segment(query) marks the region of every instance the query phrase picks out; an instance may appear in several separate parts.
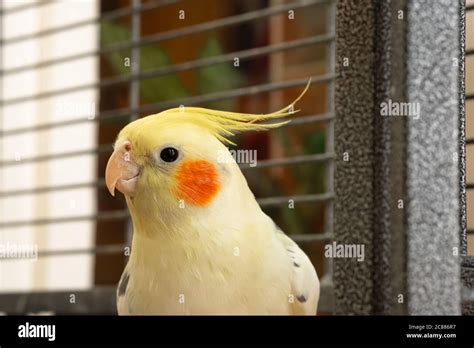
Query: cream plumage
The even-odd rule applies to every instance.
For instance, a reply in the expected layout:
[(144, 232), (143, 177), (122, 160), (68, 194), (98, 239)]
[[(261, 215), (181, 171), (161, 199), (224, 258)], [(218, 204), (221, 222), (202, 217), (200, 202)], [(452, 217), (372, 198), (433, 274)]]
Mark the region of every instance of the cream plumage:
[(293, 241), (281, 231), (269, 217), (261, 210), (235, 161), (221, 162), (217, 160), (223, 152), (229, 151), (223, 144), (231, 142), (226, 138), (236, 132), (250, 130), (262, 130), (280, 126), (283, 122), (262, 124), (257, 122), (283, 117), (290, 114), (291, 105), (275, 113), (264, 115), (241, 114), (197, 108), (172, 109), (134, 121), (121, 130), (106, 170), (106, 183), (112, 195), (116, 188), (124, 194), (132, 217), (134, 233), (130, 258), (119, 283), (117, 302), (118, 314), (315, 314), (319, 296), (319, 281), (315, 270), (309, 259)]

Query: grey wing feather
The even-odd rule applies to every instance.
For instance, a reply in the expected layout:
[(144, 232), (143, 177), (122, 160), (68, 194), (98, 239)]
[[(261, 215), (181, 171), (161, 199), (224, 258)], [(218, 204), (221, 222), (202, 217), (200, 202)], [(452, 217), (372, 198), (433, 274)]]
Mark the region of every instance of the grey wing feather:
[(126, 294), (130, 277), (129, 271), (128, 271), (126, 267), (123, 273), (118, 284), (116, 296), (117, 294), (117, 310), (119, 315), (130, 315), (129, 305), (127, 299)]
[(316, 314), (319, 297), (320, 288), (318, 276), (311, 262), (305, 253), (300, 249), (298, 245), (278, 228), (277, 229), (277, 237), (283, 244), (287, 254), (288, 260), (292, 264), (291, 287), (295, 297), (294, 306), (294, 310), (295, 314), (303, 314), (312, 315)]

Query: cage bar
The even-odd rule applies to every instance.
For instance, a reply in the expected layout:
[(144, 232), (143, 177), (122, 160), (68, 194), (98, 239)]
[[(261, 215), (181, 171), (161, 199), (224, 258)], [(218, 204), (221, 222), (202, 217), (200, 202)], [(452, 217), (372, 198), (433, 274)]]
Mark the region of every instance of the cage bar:
[(242, 14), (204, 23), (186, 27), (179, 29), (146, 37), (138, 42), (133, 43), (129, 41), (124, 43), (116, 44), (107, 47), (103, 47), (98, 50), (45, 61), (29, 65), (8, 69), (9, 74), (17, 73), (29, 70), (43, 68), (49, 66), (63, 63), (85, 58), (119, 51), (128, 50), (136, 46), (151, 44), (173, 39), (186, 35), (190, 35), (195, 33), (219, 29), (234, 25), (269, 17), (275, 15), (291, 10), (302, 9), (314, 5), (325, 4), (333, 0), (309, 0), (305, 1), (300, 1), (290, 4), (269, 7), (265, 9), (253, 11)]
[[(85, 116), (77, 119), (51, 123), (30, 127), (19, 128), (0, 132), (0, 137), (27, 132), (43, 130), (57, 127), (61, 127), (79, 124), (88, 122), (107, 121), (121, 119), (126, 119), (132, 113), (153, 113), (161, 111), (168, 108), (177, 107), (183, 103), (197, 105), (229, 99), (246, 95), (254, 95), (281, 89), (305, 86), (309, 82), (306, 78), (286, 81), (270, 83), (245, 87), (219, 92), (206, 94), (173, 101), (169, 101), (153, 104), (146, 104), (136, 109), (124, 108), (106, 111), (101, 113), (92, 119)], [(335, 78), (335, 74), (326, 74), (311, 77), (311, 84), (324, 83)]]
[[(132, 19), (132, 35), (130, 40), (84, 53), (0, 71), (6, 75), (47, 67), (91, 56), (129, 50), (131, 54), (131, 71), (129, 75), (108, 78), (97, 83), (80, 85), (1, 101), (2, 107), (19, 103), (62, 95), (88, 89), (96, 89), (123, 84), (130, 84), (130, 102), (127, 108), (104, 111), (92, 119), (82, 118), (0, 131), (0, 138), (30, 132), (42, 132), (58, 127), (65, 127), (88, 122), (131, 121), (147, 113), (151, 113), (182, 104), (197, 105), (249, 95), (255, 95), (288, 88), (305, 86), (309, 78), (271, 82), (177, 100), (145, 105), (139, 105), (139, 82), (145, 79), (231, 62), (236, 56), (244, 60), (316, 45), (328, 45), (326, 51), (328, 68), (325, 74), (312, 77), (312, 84), (328, 84), (328, 105), (326, 113), (287, 118), (293, 121), (283, 127), (317, 124), (323, 124), (326, 132), (326, 151), (321, 153), (257, 161), (257, 166), (239, 165), (243, 171), (256, 169), (321, 163), (325, 165), (327, 178), (325, 192), (261, 198), (257, 200), (263, 209), (287, 205), (291, 202), (300, 203), (323, 204), (326, 208), (326, 223), (322, 233), (290, 235), (296, 243), (301, 244), (330, 241), (333, 237), (332, 224), (332, 211), (334, 195), (334, 185), (331, 179), (335, 154), (332, 142), (334, 115), (333, 95), (335, 74), (334, 69), (334, 16), (335, 0), (302, 0), (266, 8), (145, 37), (140, 36), (140, 17), (143, 12), (176, 3), (176, 0), (153, 1), (143, 3), (139, 0), (133, 0), (132, 6), (104, 13), (99, 17), (46, 30), (3, 40), (0, 44), (5, 45), (55, 34), (103, 21), (130, 15)], [(282, 14), (290, 10), (304, 9), (314, 5), (329, 5), (328, 33), (225, 54), (214, 57), (195, 60), (147, 71), (141, 71), (138, 65), (141, 46), (173, 39), (199, 32), (214, 30)], [(105, 291), (99, 287), (87, 291), (74, 293), (81, 296), (80, 305), (72, 309), (57, 303), (66, 293), (0, 294), (0, 307), (10, 314), (32, 312), (54, 308), (55, 313), (111, 314), (115, 312), (115, 289), (109, 288)], [(50, 217), (0, 222), (0, 229), (27, 226), (45, 226), (53, 224), (65, 224), (80, 221), (116, 221), (129, 219), (129, 210), (113, 210), (78, 216)], [(92, 149), (37, 155), (17, 161), (3, 158), (0, 162), (2, 168), (29, 163), (40, 163), (86, 155), (99, 155), (111, 153), (113, 144), (104, 144)], [(120, 254), (130, 243), (101, 245), (91, 248), (39, 250), (38, 258), (46, 258), (61, 256)], [(94, 182), (74, 183), (54, 186), (17, 189), (0, 192), (0, 198), (22, 195), (46, 193), (87, 188), (106, 189), (103, 177)], [(333, 290), (331, 262), (326, 262), (325, 274), (321, 282), (321, 299), (320, 310), (328, 312), (333, 310)], [(4, 303), (16, 301), (14, 309)]]
[[(173, 65), (155, 70), (140, 72), (140, 69), (133, 69), (133, 67), (130, 75), (121, 76), (109, 78), (96, 83), (80, 85), (41, 93), (34, 95), (29, 95), (3, 100), (3, 106), (11, 105), (39, 99), (48, 98), (90, 89), (109, 87), (127, 83), (133, 84), (139, 80), (157, 77), (209, 66), (231, 62), (236, 57), (242, 60), (254, 58), (264, 55), (304, 47), (315, 44), (322, 44), (329, 43), (334, 40), (334, 37), (329, 35), (320, 35), (307, 38), (295, 40), (269, 46), (260, 47), (227, 54), (215, 57), (207, 58)], [(136, 46), (131, 52), (140, 52)], [(138, 37), (134, 42), (138, 42)]]
[[(100, 16), (96, 18), (77, 22), (48, 29), (34, 32), (34, 33), (16, 36), (8, 39), (0, 40), (0, 45), (6, 45), (51, 35), (58, 33), (63, 33), (66, 31), (75, 29), (94, 24), (100, 24), (100, 22), (107, 20), (112, 20), (138, 13), (142, 13), (146, 11), (156, 10), (157, 9), (169, 5), (176, 4), (180, 0), (160, 0), (156, 1), (151, 1), (147, 2), (137, 9), (130, 7), (125, 7), (104, 13)], [(5, 74), (9, 75), (9, 69)]]

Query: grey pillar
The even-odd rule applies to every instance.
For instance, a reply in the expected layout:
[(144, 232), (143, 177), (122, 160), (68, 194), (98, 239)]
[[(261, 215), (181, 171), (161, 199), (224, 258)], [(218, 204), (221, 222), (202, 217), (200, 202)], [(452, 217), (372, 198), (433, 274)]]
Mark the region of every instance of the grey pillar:
[(359, 262), (353, 258), (334, 258), (335, 314), (370, 314), (372, 310), (373, 279), (372, 274), (373, 251), (372, 246), (374, 220), (372, 214), (374, 208), (373, 187), (372, 183), (374, 155), (372, 149), (374, 138), (373, 112), (374, 108), (374, 20), (374, 7), (371, 0), (362, 1), (339, 1), (337, 6), (336, 29), (336, 68), (335, 109), (336, 113), (335, 128), (335, 146), (336, 150), (335, 173), (334, 234), (335, 244), (356, 244), (365, 246), (365, 261)]
[(397, 202), (404, 192), (405, 165), (405, 119), (380, 117), (380, 103), (392, 99), (396, 101), (404, 99), (405, 60), (404, 45), (405, 21), (397, 19), (399, 9), (404, 11), (404, 1), (380, 1), (366, 0), (362, 1), (339, 1), (337, 11), (337, 75), (335, 99), (336, 112), (335, 135), (337, 158), (335, 176), (335, 242), (343, 246), (353, 244), (364, 246), (365, 257), (363, 262), (347, 257), (334, 259), (334, 274), (336, 314), (375, 314), (404, 313), (405, 304), (397, 302), (397, 294), (404, 289), (405, 271), (404, 210), (398, 208)]
[[(336, 119), (335, 124), (336, 159), (335, 180), (335, 242), (343, 245), (356, 244), (365, 246), (365, 259), (362, 263), (351, 257), (334, 258), (335, 307), (337, 314), (460, 314), (460, 274), (459, 257), (453, 252), (457, 246), (459, 252), (462, 216), (459, 206), (463, 199), (460, 189), (462, 174), (463, 145), (459, 140), (461, 124), (459, 120), (461, 103), (460, 72), (463, 67), (459, 26), (461, 5), (456, 1), (400, 0), (377, 1), (373, 0), (350, 1), (340, 0), (337, 6), (337, 78), (335, 96)], [(420, 117), (406, 112), (399, 116), (382, 116), (382, 106), (390, 104), (420, 106)]]
[(461, 224), (460, 213), (459, 112), (460, 108), (459, 91), (459, 65), (462, 55), (459, 38), (460, 6), (459, 1), (445, 0), (410, 0), (408, 4), (408, 18), (409, 28), (407, 38), (408, 55), (407, 60), (407, 90), (408, 102), (420, 104), (420, 119), (408, 118), (407, 159), (407, 196), (408, 204), (407, 235), (408, 255), (407, 259), (408, 279), (408, 308), (410, 314), (461, 314), (460, 269), (460, 246)]
[(461, 277), (463, 285), (461, 294), (462, 300), (462, 314), (469, 315), (474, 315), (474, 256), (467, 257), (467, 228), (466, 195), (466, 139), (465, 87), (465, 60), (466, 38), (466, 14), (463, 10), (465, 7), (465, 0), (460, 0), (460, 19), (459, 24), (460, 28), (459, 33), (460, 50), (461, 54), (459, 69), (460, 73), (459, 84), (459, 110), (460, 122), (459, 127), (460, 131), (459, 135), (460, 143), (460, 199), (461, 237), (461, 248), (463, 259), (461, 273)]

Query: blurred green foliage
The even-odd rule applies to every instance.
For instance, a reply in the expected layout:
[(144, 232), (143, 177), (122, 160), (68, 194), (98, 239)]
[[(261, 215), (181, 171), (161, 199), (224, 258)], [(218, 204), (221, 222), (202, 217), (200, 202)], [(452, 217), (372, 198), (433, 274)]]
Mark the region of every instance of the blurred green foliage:
[[(184, 86), (176, 75), (169, 74), (162, 76), (140, 80), (140, 91), (142, 99), (147, 103), (153, 103), (186, 97), (188, 94)], [(158, 69), (170, 65), (170, 60), (166, 52), (156, 45), (146, 45), (140, 47), (140, 72)], [(131, 35), (130, 31), (127, 27), (104, 20), (101, 24), (101, 45), (106, 46), (125, 42), (129, 40)], [(121, 75), (128, 75), (130, 72), (130, 67), (125, 64), (126, 60), (131, 57), (130, 50), (116, 51), (106, 55), (106, 58), (116, 72)]]
[[(234, 67), (230, 64), (219, 64), (197, 70), (198, 72), (198, 82), (199, 94), (204, 94), (231, 89), (237, 88), (243, 85), (244, 81), (244, 78), (237, 68)], [(199, 58), (207, 58), (224, 54), (224, 52), (216, 34), (211, 32), (204, 45)], [(220, 110), (234, 110), (236, 101), (233, 99), (228, 99), (219, 102), (209, 103), (207, 107)]]
[[(162, 76), (144, 79), (140, 80), (140, 89), (141, 97), (145, 103), (157, 103), (163, 101), (177, 100), (194, 94), (185, 87), (176, 74), (167, 74)], [(197, 70), (197, 77), (198, 85), (196, 91), (198, 95), (235, 88), (242, 84), (243, 78), (239, 71), (228, 64), (219, 64)], [(171, 64), (168, 54), (156, 44), (140, 46), (140, 72), (157, 70)], [(106, 46), (128, 41), (131, 34), (128, 27), (107, 21), (103, 21), (101, 25), (101, 45)], [(131, 56), (130, 50), (121, 50), (106, 55), (107, 60), (118, 74), (127, 76), (130, 72), (130, 67), (123, 63)], [(211, 32), (205, 42), (198, 58), (202, 59), (220, 55), (224, 53), (216, 34)], [(229, 110), (235, 107), (235, 100), (226, 100), (209, 104), (210, 108)]]

